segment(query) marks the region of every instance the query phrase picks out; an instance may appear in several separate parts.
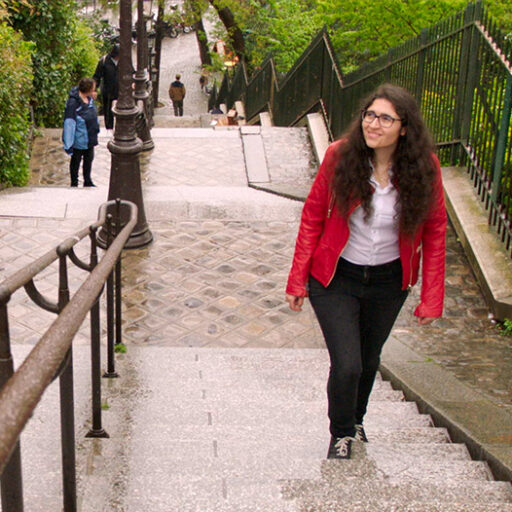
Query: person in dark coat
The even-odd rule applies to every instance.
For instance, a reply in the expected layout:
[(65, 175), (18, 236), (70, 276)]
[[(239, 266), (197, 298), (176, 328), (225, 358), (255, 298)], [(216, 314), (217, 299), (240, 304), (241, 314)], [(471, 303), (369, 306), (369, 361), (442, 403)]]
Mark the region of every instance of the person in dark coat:
[(175, 81), (171, 83), (169, 90), (169, 95), (171, 100), (172, 100), (174, 111), (175, 116), (183, 116), (183, 101), (186, 94), (186, 90), (184, 84), (180, 81), (181, 75), (177, 73)]
[(84, 187), (91, 187), (95, 186), (91, 179), (92, 162), (94, 158), (94, 146), (98, 145), (98, 138), (99, 128), (98, 117), (94, 101), (96, 96), (95, 81), (91, 78), (82, 78), (78, 85), (71, 89), (65, 108), (63, 133), (62, 138), (65, 152), (71, 156), (70, 167), (71, 187), (78, 187), (78, 177), (80, 164), (83, 158), (83, 169)]
[(112, 130), (114, 125), (114, 117), (112, 111), (112, 102), (118, 98), (119, 86), (118, 69), (119, 55), (120, 49), (119, 44), (115, 44), (109, 54), (103, 56), (99, 61), (93, 76), (97, 87), (101, 88), (105, 126), (106, 130)]

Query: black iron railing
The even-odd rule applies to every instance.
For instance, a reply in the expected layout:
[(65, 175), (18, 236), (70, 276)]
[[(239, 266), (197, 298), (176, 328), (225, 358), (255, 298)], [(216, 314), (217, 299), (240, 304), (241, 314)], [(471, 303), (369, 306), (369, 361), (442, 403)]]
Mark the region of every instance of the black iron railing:
[[(19, 438), (26, 424), (49, 384), (58, 376), (60, 383), (60, 398), (63, 498), (63, 511), (75, 512), (77, 508), (75, 463), (75, 440), (72, 351), (72, 341), (86, 316), (90, 312), (91, 341), (92, 427), (86, 437), (109, 437), (102, 427), (101, 414), (100, 334), (100, 318), (99, 299), (105, 284), (107, 289), (107, 323), (108, 369), (104, 377), (115, 377), (114, 344), (121, 344), (121, 269), (120, 254), (137, 221), (137, 208), (133, 203), (117, 200), (102, 204), (98, 221), (75, 234), (47, 253), (0, 283), (0, 462), (2, 511), (20, 512), (24, 510), (23, 497), (21, 455)], [(34, 303), (58, 316), (31, 351), (15, 373), (14, 368), (8, 319), (8, 307), (11, 294), (23, 287)], [(37, 289), (33, 279), (58, 259), (59, 265), (58, 299), (54, 301), (42, 295)], [(71, 298), (68, 284), (68, 260), (90, 274)], [(75, 252), (75, 245), (88, 236), (90, 240), (90, 262), (82, 261)], [(98, 260), (96, 236), (100, 226), (107, 231), (107, 248), (102, 258)], [(128, 222), (122, 229), (119, 221), (122, 208), (129, 208)], [(116, 218), (107, 213), (107, 206), (113, 209)]]
[(483, 8), (481, 2), (470, 3), (464, 11), (422, 31), (419, 36), (406, 42), (342, 78), (326, 29), (321, 31), (282, 80), (277, 79), (272, 59), (267, 59), (243, 87), (238, 79), (235, 90), (226, 78), (216, 101), (230, 107), (236, 99), (245, 99), (246, 116), (249, 122), (257, 122), (259, 112), (269, 111), (276, 126), (292, 126), (300, 124), (309, 112), (322, 112), (332, 139), (340, 136), (359, 107), (361, 99), (383, 82), (392, 82), (403, 86), (413, 93), (421, 104), (423, 115), (435, 138), (443, 164), (465, 166), (479, 197), (489, 213), (489, 220), (512, 258), (512, 41), (503, 35)]

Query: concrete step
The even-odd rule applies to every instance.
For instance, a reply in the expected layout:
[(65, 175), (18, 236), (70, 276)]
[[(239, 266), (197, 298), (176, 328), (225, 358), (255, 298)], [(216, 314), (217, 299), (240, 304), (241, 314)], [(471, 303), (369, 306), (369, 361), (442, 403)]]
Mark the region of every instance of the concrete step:
[(365, 430), (369, 438), (370, 442), (389, 443), (426, 443), (430, 444), (437, 443), (441, 444), (450, 443), (449, 435), (447, 430), (443, 428), (423, 427), (409, 427), (389, 428), (375, 427), (365, 425)]
[(178, 474), (183, 475), (222, 475), (227, 478), (234, 476), (252, 478), (263, 483), (279, 479), (314, 479), (320, 477), (320, 471), (334, 472), (345, 486), (344, 480), (353, 478), (385, 480), (390, 484), (408, 482), (424, 482), (443, 483), (447, 481), (490, 481), (492, 477), (486, 464), (477, 461), (465, 460), (440, 452), (437, 446), (421, 455), (414, 456), (403, 450), (396, 450), (388, 452), (394, 457), (378, 456), (373, 452), (365, 452), (366, 446), (353, 446), (354, 458), (348, 461), (324, 460), (327, 452), (327, 442), (319, 446), (293, 444), (293, 439), (285, 449), (269, 438), (266, 447), (252, 448), (250, 442), (240, 442), (205, 439), (203, 441), (194, 439), (189, 441), (170, 442), (165, 446), (153, 440), (141, 440), (133, 444), (135, 448), (133, 470), (146, 476), (137, 476), (137, 480), (144, 479), (149, 486), (153, 478), (158, 481), (164, 475)]
[[(509, 512), (512, 508), (505, 484), (469, 485), (463, 483), (457, 486), (446, 486), (440, 491), (429, 487), (423, 490), (414, 486), (401, 485), (392, 487), (393, 493), (381, 493), (383, 486), (372, 481), (361, 489), (359, 480), (349, 481), (348, 492), (341, 498), (333, 493), (323, 494), (316, 484), (305, 483), (299, 489), (293, 481), (282, 481), (266, 484), (262, 484), (250, 478), (234, 477), (230, 479), (222, 477), (186, 477), (170, 476), (165, 480), (166, 486), (158, 493), (147, 493), (142, 487), (130, 486), (124, 499), (120, 498), (122, 504), (119, 508), (103, 509), (130, 511), (150, 510), (157, 512), (176, 510), (183, 512), (200, 512), (219, 511), (224, 512), (269, 510), (273, 511), (350, 512), (420, 512), (468, 512), (473, 511), (488, 512), (492, 511)], [(86, 506), (83, 511), (93, 510)]]
[[(252, 494), (247, 492), (236, 498), (220, 498), (214, 499), (211, 494), (200, 498), (194, 493), (190, 495), (182, 495), (177, 492), (170, 496), (163, 495), (159, 496), (148, 496), (144, 495), (140, 497), (130, 496), (129, 501), (126, 505), (126, 508), (116, 509), (125, 512), (137, 512), (149, 510), (156, 512), (167, 512), (173, 510), (183, 512), (252, 512), (268, 510), (274, 512), (298, 512), (296, 505), (293, 501), (285, 501), (280, 498), (274, 498), (265, 494), (266, 488), (261, 488)], [(222, 489), (222, 481), (217, 485)]]
[(315, 503), (315, 508), (303, 508), (299, 509), (318, 512), (492, 512), (496, 511), (503, 512), (512, 512), (512, 504), (507, 504), (500, 502), (487, 502), (483, 504), (467, 503), (442, 503), (438, 502), (428, 503), (415, 502), (405, 503), (407, 504), (385, 503), (381, 502), (375, 505), (370, 505), (366, 503), (353, 504), (323, 503), (316, 505)]
[[(442, 503), (441, 511), (466, 511), (469, 504), (512, 502), (511, 486), (492, 481), (487, 465), (469, 460), (466, 447), (450, 443), (446, 430), (433, 427), (429, 416), (419, 414), (415, 403), (403, 402), (401, 393), (393, 391), (389, 383), (378, 377), (365, 424), (371, 443), (355, 443), (353, 460), (348, 461), (324, 460), (329, 440), (325, 393), (327, 362), (325, 351), (165, 349), (148, 350), (129, 347), (128, 353), (118, 357), (119, 379), (103, 380), (103, 401), (110, 406), (103, 413), (103, 426), (110, 435), (110, 439), (84, 439), (90, 420), (88, 346), (79, 346), (75, 351), (79, 493), (81, 511), (215, 511), (271, 510), (276, 511), (380, 510), (401, 511), (402, 503), (418, 502), (428, 512), (433, 504)], [(57, 510), (61, 508), (60, 456), (57, 437), (48, 432), (58, 430), (58, 418), (52, 410), (58, 402), (58, 389), (54, 382), (24, 435), (22, 445), (25, 459), (27, 507), (32, 511)], [(44, 485), (37, 481), (42, 471), (46, 476)], [(40, 442), (47, 438), (50, 455)]]
[[(486, 463), (477, 461), (441, 460), (434, 456), (430, 458), (424, 457), (417, 457), (413, 460), (405, 452), (395, 453), (395, 459), (386, 459), (370, 456), (356, 461), (356, 457), (339, 467), (339, 461), (330, 459), (325, 461), (326, 466), (334, 466), (337, 474), (341, 477), (351, 478), (355, 477), (366, 478), (378, 474), (378, 478), (383, 478), (390, 483), (397, 483), (405, 481), (443, 483), (447, 481), (492, 481), (492, 476)], [(357, 447), (353, 452), (356, 453)]]
[[(266, 401), (270, 403), (292, 403), (299, 404), (303, 402), (316, 402), (319, 407), (325, 407), (327, 400), (325, 386), (325, 379), (312, 380), (308, 383), (303, 381), (295, 383), (291, 381), (288, 385), (274, 386), (262, 385), (256, 381), (246, 384), (242, 388), (235, 383), (241, 380), (237, 378), (228, 386), (224, 387), (213, 382), (208, 382), (195, 376), (190, 379), (179, 379), (174, 383), (164, 378), (152, 380), (154, 383), (158, 382), (165, 387), (161, 392), (171, 402), (182, 403), (183, 399), (203, 401), (205, 403), (215, 403), (220, 401), (233, 404), (260, 403)], [(381, 402), (406, 402), (402, 392), (393, 390), (387, 382), (376, 382), (370, 398), (370, 403)]]
[[(301, 460), (306, 465), (318, 465), (321, 460), (325, 458), (329, 441), (328, 436), (294, 435), (261, 437), (257, 435), (249, 439), (246, 433), (240, 434), (226, 433), (222, 435), (191, 436), (186, 439), (179, 435), (168, 435), (165, 447), (161, 447), (160, 443), (148, 438), (139, 443), (145, 453), (157, 453), (169, 461), (188, 461), (201, 464), (207, 461), (212, 464), (239, 466), (243, 467), (249, 459), (255, 464), (266, 463), (270, 460)], [(468, 462), (472, 465), (481, 465), (472, 462), (465, 446), (446, 443), (421, 444), (417, 443), (397, 443), (392, 446), (373, 442), (356, 448), (355, 453), (366, 460), (367, 465), (382, 466), (390, 475), (392, 471), (387, 468), (387, 461), (393, 461), (397, 467), (396, 473), (417, 463), (422, 464), (432, 463), (448, 464), (452, 462)], [(484, 477), (488, 479), (488, 472), (485, 472)], [(202, 449), (195, 450), (200, 444)]]
[[(184, 403), (168, 398), (162, 393), (154, 393), (151, 400), (139, 404), (136, 421), (145, 422), (147, 418), (152, 418), (152, 423), (159, 427), (172, 422), (176, 427), (190, 424), (200, 426), (215, 425), (233, 428), (243, 425), (252, 426), (256, 432), (263, 432), (270, 426), (276, 424), (293, 430), (310, 428), (311, 423), (317, 422), (324, 418), (326, 413), (326, 404), (317, 402), (301, 403), (282, 402), (261, 404), (255, 401), (246, 403), (242, 401), (233, 402), (197, 400)], [(422, 427), (433, 426), (430, 416), (418, 413), (416, 404), (408, 402), (372, 402), (365, 419), (365, 424), (370, 428), (376, 426), (389, 428), (412, 427)]]
[[(449, 480), (442, 482), (388, 482), (384, 480), (370, 479), (342, 480), (343, 476), (333, 470), (332, 465), (323, 472), (321, 481), (287, 481), (283, 487), (283, 499), (296, 499), (300, 506), (299, 510), (309, 510), (319, 512), (346, 510), (367, 510), (371, 512), (380, 510), (381, 505), (386, 510), (401, 512), (408, 510), (416, 512), (415, 508), (407, 508), (410, 503), (420, 503), (430, 511), (428, 507), (445, 505), (449, 507), (453, 504), (455, 508), (446, 510), (458, 510), (455, 506), (464, 506), (463, 510), (471, 510), (470, 506), (481, 507), (487, 512), (501, 511), (501, 504), (504, 508), (512, 506), (512, 488), (509, 482), (487, 482), (473, 481), (469, 482)], [(500, 504), (495, 508), (484, 508), (491, 503)], [(368, 509), (359, 509), (363, 503)]]
[(201, 127), (201, 120), (200, 116), (189, 116), (185, 115), (181, 117), (174, 116), (171, 106), (166, 108), (157, 109), (153, 118), (154, 122), (154, 128), (178, 128)]

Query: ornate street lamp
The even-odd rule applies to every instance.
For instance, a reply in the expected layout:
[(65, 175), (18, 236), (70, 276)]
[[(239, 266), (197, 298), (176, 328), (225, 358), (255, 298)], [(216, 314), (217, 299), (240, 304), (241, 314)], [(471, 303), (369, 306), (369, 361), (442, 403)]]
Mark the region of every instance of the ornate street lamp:
[[(108, 143), (108, 148), (111, 153), (111, 167), (108, 200), (118, 199), (130, 201), (136, 204), (138, 208), (138, 221), (127, 243), (125, 248), (135, 248), (144, 246), (150, 243), (153, 238), (146, 221), (143, 203), (139, 158), (143, 143), (136, 137), (135, 118), (139, 111), (134, 101), (132, 86), (132, 76), (131, 41), (132, 23), (131, 0), (120, 0), (120, 54), (118, 66), (119, 80), (119, 96), (113, 111), (115, 118), (115, 126), (113, 139)], [(98, 235), (99, 245), (106, 246), (107, 234), (103, 228)], [(128, 220), (128, 209), (121, 209), (121, 222), (123, 226)], [(115, 226), (116, 231), (120, 231), (120, 226)]]
[(140, 112), (136, 123), (137, 133), (143, 143), (143, 151), (154, 149), (154, 143), (151, 137), (150, 128), (152, 120), (152, 110), (149, 105), (150, 97), (151, 96), (147, 86), (149, 82), (146, 70), (147, 38), (146, 23), (144, 15), (144, 11), (143, 0), (138, 0), (137, 39), (137, 70), (134, 78), (135, 84), (135, 88), (134, 97), (139, 107)]

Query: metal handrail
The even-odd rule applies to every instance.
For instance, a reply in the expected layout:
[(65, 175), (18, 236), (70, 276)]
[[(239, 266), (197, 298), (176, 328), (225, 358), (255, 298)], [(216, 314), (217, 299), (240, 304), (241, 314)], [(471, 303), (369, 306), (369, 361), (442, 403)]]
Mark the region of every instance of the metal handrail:
[[(88, 312), (97, 307), (100, 294), (109, 277), (114, 274), (114, 268), (120, 265), (120, 254), (137, 221), (137, 207), (132, 202), (115, 200), (104, 203), (100, 208), (97, 222), (82, 230), (5, 280), (0, 285), (0, 318), (7, 327), (7, 301), (18, 288), (30, 286), (34, 295), (33, 278), (57, 259), (61, 260), (58, 309), (60, 313), (14, 374), (5, 382), (0, 392), (0, 474), (4, 473), (12, 455), (19, 447), (18, 438), (45, 391), (56, 375), (70, 367), (72, 341)], [(90, 270), (90, 274), (70, 300), (67, 288), (66, 255), (72, 260), (77, 259), (73, 252), (73, 247), (88, 234), (91, 238), (91, 263), (79, 265)], [(119, 233), (109, 236), (109, 244), (101, 260), (97, 263), (95, 238), (98, 227), (110, 229), (112, 222), (106, 208), (116, 204), (118, 213), (121, 204), (130, 207), (130, 219)], [(74, 431), (70, 435), (73, 445), (71, 449), (72, 473), (71, 477), (64, 475), (64, 508), (66, 512), (76, 510), (76, 489), (74, 479)], [(0, 331), (0, 362), (5, 371), (6, 364), (12, 366), (8, 328), (6, 334)], [(23, 510), (22, 496), (10, 497), (2, 484), (2, 505), (6, 510), (18, 512)], [(21, 488), (21, 461), (19, 460), (14, 470), (19, 473), (17, 485)], [(66, 496), (66, 480), (73, 480), (70, 485), (71, 496)], [(5, 505), (4, 500), (12, 499), (12, 504)], [(71, 411), (71, 422), (74, 429), (74, 417)], [(35, 302), (43, 306), (36, 296)], [(0, 385), (4, 378), (0, 373)], [(63, 390), (61, 379), (61, 395)], [(99, 325), (97, 329), (99, 339)], [(115, 225), (120, 225), (118, 220)]]

